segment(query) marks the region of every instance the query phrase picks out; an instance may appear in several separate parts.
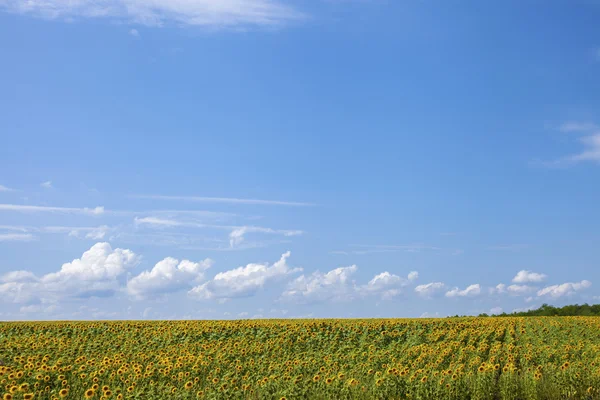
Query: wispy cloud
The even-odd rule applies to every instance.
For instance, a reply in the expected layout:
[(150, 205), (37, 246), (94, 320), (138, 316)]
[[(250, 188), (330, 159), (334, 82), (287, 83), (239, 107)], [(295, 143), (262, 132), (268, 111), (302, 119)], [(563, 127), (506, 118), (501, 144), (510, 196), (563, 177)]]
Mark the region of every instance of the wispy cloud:
[(16, 190), (7, 187), (3, 185), (0, 185), (0, 192), (12, 192)]
[(177, 196), (155, 195), (129, 195), (130, 198), (176, 201), (195, 202), (218, 203), (236, 204), (259, 205), (289, 206), (298, 207), (310, 207), (317, 205), (313, 203), (289, 201), (267, 200), (256, 199), (234, 198), (207, 197), (189, 196)]
[(0, 234), (0, 242), (9, 241), (31, 241), (35, 239), (34, 235), (29, 234), (17, 233), (10, 233), (8, 234)]
[(48, 181), (41, 183), (40, 186), (46, 189), (52, 189), (53, 187), (52, 183), (51, 181)]
[(549, 162), (543, 162), (542, 165), (549, 167), (563, 167), (583, 162), (589, 162), (600, 163), (600, 127), (593, 123), (587, 122), (568, 122), (561, 125), (558, 129), (563, 132), (575, 133), (581, 135), (577, 139), (583, 148), (580, 152), (565, 156)]
[(10, 12), (45, 18), (70, 20), (80, 18), (105, 18), (120, 21), (151, 26), (162, 26), (168, 24), (215, 27), (274, 26), (279, 26), (290, 21), (306, 18), (304, 14), (279, 0), (155, 0), (151, 1), (139, 0), (78, 0), (74, 1), (56, 0), (0, 0), (0, 7)]
[(385, 253), (402, 252), (417, 253), (425, 251), (432, 251), (443, 250), (438, 247), (421, 244), (395, 245), (375, 245), (353, 244), (349, 246), (354, 249), (351, 250), (340, 250), (330, 251), (330, 254), (341, 255), (364, 255), (376, 253)]
[(229, 238), (231, 248), (238, 247), (245, 239), (245, 235), (252, 233), (258, 233), (280, 235), (287, 237), (302, 235), (304, 232), (300, 230), (288, 230), (274, 229), (265, 227), (253, 226), (243, 226), (219, 225), (199, 223), (192, 221), (183, 221), (171, 219), (154, 217), (135, 218), (135, 223), (138, 227), (143, 225), (164, 228), (184, 227), (193, 228), (226, 230), (230, 231)]
[(564, 123), (558, 127), (559, 131), (564, 132), (588, 132), (598, 130), (598, 126), (596, 124), (589, 122), (581, 122), (572, 121)]
[(96, 207), (92, 209), (88, 208), (76, 208), (60, 207), (38, 206), (23, 205), (7, 204), (0, 204), (0, 211), (9, 211), (27, 213), (39, 213), (43, 212), (56, 213), (79, 214), (94, 215), (100, 215), (104, 213), (104, 207)]
[(498, 251), (516, 251), (525, 249), (529, 247), (529, 245), (525, 244), (507, 244), (503, 245), (495, 245), (487, 247), (487, 250)]
[(59, 226), (43, 226), (38, 227), (34, 226), (20, 226), (0, 225), (0, 230), (15, 231), (25, 233), (59, 234), (67, 234), (73, 237), (84, 237), (88, 239), (99, 240), (104, 238), (111, 228), (105, 225), (96, 227), (81, 227)]

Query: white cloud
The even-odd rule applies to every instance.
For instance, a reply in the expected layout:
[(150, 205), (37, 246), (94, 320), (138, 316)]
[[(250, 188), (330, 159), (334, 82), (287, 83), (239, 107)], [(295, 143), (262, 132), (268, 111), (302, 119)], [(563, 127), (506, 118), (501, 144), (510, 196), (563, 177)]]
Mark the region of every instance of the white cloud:
[(85, 237), (89, 239), (95, 240), (99, 240), (104, 239), (105, 236), (109, 230), (109, 226), (104, 225), (93, 229), (87, 233)]
[(598, 130), (598, 126), (592, 123), (588, 122), (580, 122), (570, 121), (572, 122), (567, 122), (560, 125), (559, 130), (563, 132), (588, 132)]
[(139, 31), (136, 29), (130, 29), (129, 33), (132, 37), (133, 36), (137, 38), (140, 37)]
[(489, 289), (491, 295), (492, 294), (501, 294), (506, 292), (506, 285), (501, 283), (501, 284), (496, 285), (496, 287), (492, 288)]
[(431, 297), (445, 288), (445, 284), (441, 282), (432, 282), (425, 284), (416, 286), (414, 290), (416, 293), (424, 297)]
[(534, 305), (531, 306), (523, 308), (516, 308), (511, 311), (514, 313), (525, 312), (536, 309), (538, 307)]
[(531, 286), (525, 285), (520, 285), (514, 284), (509, 286), (505, 289), (511, 294), (516, 295), (525, 295), (533, 292), (537, 289), (536, 288)]
[(439, 318), (441, 317), (439, 312), (432, 313), (428, 312), (425, 312), (421, 314), (419, 318)]
[(406, 286), (418, 278), (418, 272), (415, 271), (409, 272), (407, 279), (390, 273), (386, 271), (377, 275), (370, 281), (367, 284), (357, 288), (358, 293), (364, 295), (374, 295), (379, 296), (383, 299), (390, 299), (400, 294), (401, 292), (401, 288)]
[(500, 307), (495, 307), (491, 309), (490, 310), (490, 314), (493, 315), (497, 315), (502, 313), (503, 311), (504, 310)]
[(584, 150), (577, 154), (566, 157), (565, 160), (571, 162), (582, 162), (589, 161), (596, 162), (600, 163), (600, 133), (595, 133), (595, 134), (588, 136), (583, 137), (579, 139), (584, 146)]
[(324, 274), (318, 271), (309, 276), (302, 275), (289, 283), (287, 288), (281, 296), (282, 300), (304, 303), (320, 302), (329, 300), (338, 301), (351, 300), (356, 294), (354, 282), (350, 282), (350, 278), (358, 269), (356, 265), (347, 266), (334, 269)]
[(232, 198), (205, 197), (191, 196), (177, 196), (155, 195), (133, 195), (129, 197), (142, 199), (163, 200), (197, 202), (217, 203), (234, 204), (259, 205), (291, 206), (302, 207), (306, 207), (317, 206), (313, 203), (289, 201), (267, 200), (254, 199)]
[(20, 307), (20, 312), (25, 314), (28, 313), (43, 313), (45, 314), (55, 312), (58, 306), (54, 305), (45, 306), (38, 304), (34, 304), (32, 305), (24, 306)]
[(213, 265), (213, 261), (209, 258), (197, 263), (186, 260), (180, 261), (174, 258), (168, 257), (159, 262), (149, 271), (145, 271), (128, 281), (127, 286), (127, 292), (132, 296), (141, 299), (152, 296), (175, 292), (181, 290), (192, 287), (203, 279), (205, 271)]
[(52, 189), (53, 187), (52, 183), (51, 181), (48, 181), (41, 183), (40, 186), (46, 189)]
[(545, 296), (549, 296), (555, 298), (573, 295), (574, 293), (590, 287), (591, 287), (591, 282), (587, 280), (582, 280), (581, 282), (575, 283), (565, 283), (558, 285), (553, 285), (546, 287), (542, 289), (537, 292), (538, 297)]
[(302, 275), (289, 283), (281, 297), (282, 301), (291, 301), (299, 303), (311, 303), (329, 301), (349, 301), (360, 297), (375, 296), (384, 299), (390, 299), (399, 295), (404, 287), (408, 286), (418, 278), (418, 272), (414, 271), (410, 272), (406, 278), (385, 271), (375, 276), (368, 282), (362, 285), (357, 285), (351, 278), (358, 268), (355, 264), (347, 267), (340, 267), (325, 273), (317, 271), (309, 276)]
[(20, 234), (11, 233), (7, 234), (0, 234), (0, 242), (9, 241), (31, 241), (35, 239), (35, 238), (32, 234), (22, 233)]
[(0, 192), (12, 192), (15, 190), (2, 185), (0, 185)]
[(558, 128), (562, 131), (579, 133), (585, 135), (578, 138), (579, 142), (583, 145), (583, 149), (578, 153), (567, 156), (546, 164), (549, 166), (558, 166), (583, 162), (593, 162), (600, 163), (600, 127), (592, 123), (587, 122), (583, 123), (579, 122), (569, 122)]
[(151, 314), (153, 310), (152, 307), (146, 307), (142, 313), (142, 318), (148, 318)]
[(546, 279), (547, 276), (545, 274), (532, 272), (526, 270), (522, 270), (517, 273), (517, 274), (512, 280), (512, 282), (517, 283), (522, 283), (541, 282)]
[(184, 227), (204, 229), (209, 229), (230, 230), (229, 239), (230, 248), (238, 247), (244, 241), (247, 234), (252, 233), (259, 233), (275, 235), (281, 235), (287, 237), (302, 235), (304, 232), (300, 230), (284, 230), (253, 226), (241, 226), (219, 225), (215, 225), (193, 222), (154, 217), (137, 218), (137, 216), (134, 221), (137, 226), (148, 225), (154, 227), (162, 227), (166, 228), (177, 227)]
[(0, 7), (12, 12), (31, 15), (45, 18), (70, 20), (76, 18), (107, 18), (151, 26), (161, 26), (167, 24), (221, 27), (237, 27), (250, 25), (259, 26), (277, 26), (289, 21), (304, 18), (303, 14), (282, 2), (278, 0), (123, 0), (30, 0), (26, 1), (18, 0), (0, 0)]
[(14, 271), (7, 273), (0, 278), (0, 281), (4, 283), (8, 283), (10, 282), (17, 283), (36, 282), (38, 279), (34, 274), (28, 271), (21, 270), (19, 271)]
[(146, 217), (140, 218), (136, 217), (133, 222), (137, 225), (154, 225), (171, 227), (182, 226), (183, 224), (182, 222), (170, 219), (161, 218), (155, 217)]
[(297, 230), (276, 230), (269, 228), (258, 227), (250, 226), (243, 226), (241, 227), (237, 227), (233, 229), (229, 236), (230, 243), (230, 247), (235, 247), (242, 243), (245, 239), (245, 235), (249, 233), (256, 233), (277, 234), (282, 235), (288, 237), (300, 235), (304, 232)]
[(13, 271), (3, 276), (0, 286), (0, 298), (9, 301), (18, 303), (27, 302), (55, 302), (66, 297), (103, 297), (110, 296), (119, 290), (123, 274), (139, 262), (139, 257), (129, 250), (114, 249), (107, 243), (97, 243), (84, 253), (81, 258), (64, 264), (58, 272), (49, 273), (38, 278), (33, 273), (26, 271)]
[(465, 290), (460, 290), (460, 289), (456, 287), (445, 293), (446, 297), (467, 297), (476, 296), (480, 294), (481, 293), (481, 289), (479, 284), (473, 284), (464, 289)]
[(72, 237), (80, 237), (85, 232), (85, 238), (95, 240), (102, 240), (111, 229), (111, 228), (105, 225), (94, 227), (79, 227), (57, 226), (36, 227), (14, 226), (1, 225), (0, 230), (8, 230), (17, 231), (25, 233), (36, 232), (34, 233), (51, 234), (61, 234), (65, 233)]
[(88, 208), (76, 208), (58, 207), (36, 206), (21, 205), (9, 204), (0, 204), (0, 211), (10, 211), (28, 213), (46, 212), (53, 213), (81, 214), (90, 215), (100, 215), (104, 213), (104, 207), (96, 207), (92, 209)]
[(200, 299), (228, 299), (248, 296), (252, 295), (269, 283), (275, 282), (291, 274), (301, 271), (301, 268), (292, 268), (286, 263), (291, 254), (289, 251), (282, 255), (280, 259), (272, 265), (252, 263), (229, 271), (219, 273), (211, 280), (201, 285), (198, 285), (188, 292), (190, 297)]

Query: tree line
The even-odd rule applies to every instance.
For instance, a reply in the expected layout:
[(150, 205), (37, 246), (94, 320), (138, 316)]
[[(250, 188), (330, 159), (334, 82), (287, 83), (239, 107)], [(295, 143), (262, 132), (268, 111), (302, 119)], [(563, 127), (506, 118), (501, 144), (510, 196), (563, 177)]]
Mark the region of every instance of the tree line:
[[(504, 312), (500, 314), (492, 315), (495, 317), (516, 317), (539, 316), (600, 316), (600, 304), (592, 305), (585, 304), (581, 305), (577, 304), (573, 305), (568, 305), (561, 307), (556, 307), (546, 304), (544, 304), (538, 308), (526, 311), (507, 313)], [(480, 317), (490, 317), (487, 313), (477, 315)]]

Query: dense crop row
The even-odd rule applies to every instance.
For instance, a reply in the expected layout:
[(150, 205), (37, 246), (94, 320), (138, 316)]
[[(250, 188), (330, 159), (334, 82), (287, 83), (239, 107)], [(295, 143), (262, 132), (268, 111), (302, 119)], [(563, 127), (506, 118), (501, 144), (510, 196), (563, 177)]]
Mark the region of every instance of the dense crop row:
[(387, 320), (282, 320), (260, 321), (62, 322), (0, 323), (0, 394), (6, 399), (45, 399), (70, 398), (118, 399), (127, 398), (150, 399), (233, 399), (237, 398), (292, 399), (408, 398), (419, 399), (600, 399), (600, 318), (566, 317), (562, 318), (491, 318)]

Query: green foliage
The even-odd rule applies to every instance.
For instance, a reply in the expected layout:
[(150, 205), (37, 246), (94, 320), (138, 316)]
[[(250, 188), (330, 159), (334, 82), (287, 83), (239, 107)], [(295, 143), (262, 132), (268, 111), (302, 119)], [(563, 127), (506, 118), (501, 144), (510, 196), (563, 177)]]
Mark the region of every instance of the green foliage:
[[(546, 304), (544, 304), (537, 309), (520, 312), (504, 313), (494, 316), (501, 317), (523, 317), (546, 316), (600, 316), (600, 304), (592, 305), (588, 305), (587, 303), (582, 305), (574, 304), (576, 305), (569, 305), (559, 308)], [(477, 316), (479, 317), (488, 317), (488, 314), (484, 313)]]

